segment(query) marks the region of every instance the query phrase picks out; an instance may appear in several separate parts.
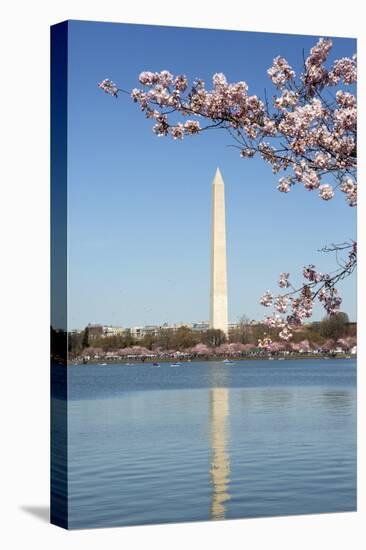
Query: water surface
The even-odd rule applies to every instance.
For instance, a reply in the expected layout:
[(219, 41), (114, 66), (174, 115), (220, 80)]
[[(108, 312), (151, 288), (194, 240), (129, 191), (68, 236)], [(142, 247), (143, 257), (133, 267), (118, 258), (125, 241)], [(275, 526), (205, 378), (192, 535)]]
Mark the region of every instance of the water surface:
[[(68, 441), (69, 479), (69, 528), (78, 528), (312, 513), (350, 511), (356, 509), (356, 371), (355, 360), (239, 361), (233, 365), (211, 362), (184, 363), (179, 367), (172, 367), (168, 362), (156, 368), (150, 364), (69, 367)], [(52, 399), (62, 407), (62, 400), (56, 396)]]

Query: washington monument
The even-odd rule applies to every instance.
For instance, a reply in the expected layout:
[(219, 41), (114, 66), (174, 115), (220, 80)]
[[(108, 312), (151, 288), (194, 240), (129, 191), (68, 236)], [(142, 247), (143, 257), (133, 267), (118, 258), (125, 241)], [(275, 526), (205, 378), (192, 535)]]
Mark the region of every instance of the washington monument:
[(226, 241), (225, 212), (225, 194), (224, 183), (219, 169), (217, 168), (212, 185), (212, 223), (211, 246), (211, 285), (210, 308), (210, 327), (216, 329), (221, 329), (227, 336), (228, 332), (228, 314), (227, 291)]

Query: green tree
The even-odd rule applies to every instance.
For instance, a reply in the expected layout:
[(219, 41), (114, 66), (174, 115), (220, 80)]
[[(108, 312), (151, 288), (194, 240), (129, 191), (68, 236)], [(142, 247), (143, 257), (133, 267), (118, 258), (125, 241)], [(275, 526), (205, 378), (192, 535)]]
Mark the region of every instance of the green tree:
[(251, 339), (251, 327), (249, 323), (249, 319), (244, 315), (240, 318), (240, 320), (237, 327), (229, 331), (229, 341), (235, 343), (240, 343), (245, 344), (250, 343)]
[(188, 327), (184, 326), (178, 328), (174, 334), (173, 341), (173, 348), (182, 350), (192, 347), (198, 343), (200, 339), (198, 334), (194, 331)]
[(83, 347), (83, 343), (84, 333), (82, 332), (80, 333), (72, 332), (68, 334), (68, 349), (69, 353), (77, 355), (78, 354), (82, 351)]
[(154, 343), (155, 345), (156, 337), (152, 334), (147, 334), (142, 338), (141, 343), (142, 346), (148, 348), (146, 349), (152, 350)]
[(173, 330), (170, 328), (163, 328), (161, 329), (160, 329), (157, 336), (156, 337), (155, 341), (155, 345), (164, 349), (165, 350), (171, 349), (173, 346), (174, 337)]
[(274, 341), (276, 338), (276, 332), (279, 332), (274, 330), (262, 323), (257, 323), (259, 324), (252, 325), (251, 328), (251, 342), (249, 343), (253, 343), (255, 344), (260, 340), (264, 339), (267, 336), (271, 337)]
[(343, 312), (339, 312), (331, 316), (327, 316), (321, 321), (319, 331), (323, 337), (332, 339), (337, 340), (342, 337), (347, 336), (348, 326), (349, 322), (349, 318), (347, 314)]
[(82, 341), (82, 345), (83, 349), (89, 347), (89, 329), (90, 328), (86, 327), (83, 332)]
[(202, 343), (203, 343), (211, 347), (217, 347), (226, 342), (227, 339), (225, 333), (219, 329), (208, 329), (208, 330), (202, 333)]
[(120, 347), (128, 347), (132, 346), (136, 344), (136, 341), (133, 337), (130, 329), (126, 329), (124, 332), (123, 337), (123, 345)]

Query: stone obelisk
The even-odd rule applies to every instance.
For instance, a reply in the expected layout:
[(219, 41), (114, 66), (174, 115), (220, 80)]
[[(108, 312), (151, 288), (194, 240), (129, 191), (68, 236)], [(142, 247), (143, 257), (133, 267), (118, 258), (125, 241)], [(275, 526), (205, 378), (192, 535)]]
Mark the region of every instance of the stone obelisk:
[(217, 168), (212, 187), (212, 213), (211, 258), (211, 285), (210, 308), (210, 327), (216, 329), (221, 329), (227, 336), (228, 332), (228, 314), (227, 291), (226, 240), (225, 211), (225, 194), (224, 183), (219, 169)]

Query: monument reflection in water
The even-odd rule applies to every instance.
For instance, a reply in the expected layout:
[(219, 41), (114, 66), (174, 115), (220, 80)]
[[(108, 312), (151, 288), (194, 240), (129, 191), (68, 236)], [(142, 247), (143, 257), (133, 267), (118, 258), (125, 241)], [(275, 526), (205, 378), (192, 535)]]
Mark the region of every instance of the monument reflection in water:
[(225, 518), (225, 504), (230, 498), (229, 490), (230, 472), (230, 460), (228, 450), (228, 433), (229, 399), (229, 390), (226, 388), (216, 388), (211, 390), (210, 401), (211, 412), (210, 412), (212, 456), (210, 474), (213, 491), (212, 495), (211, 518), (216, 520)]
[(226, 504), (225, 504), (230, 498), (229, 490), (230, 474), (230, 459), (228, 447), (229, 402), (229, 390), (227, 384), (228, 371), (222, 369), (222, 365), (218, 370), (214, 365), (211, 372), (212, 379), (211, 382), (213, 388), (210, 391), (210, 430), (211, 456), (210, 479), (212, 487), (211, 518), (215, 520), (225, 519)]

